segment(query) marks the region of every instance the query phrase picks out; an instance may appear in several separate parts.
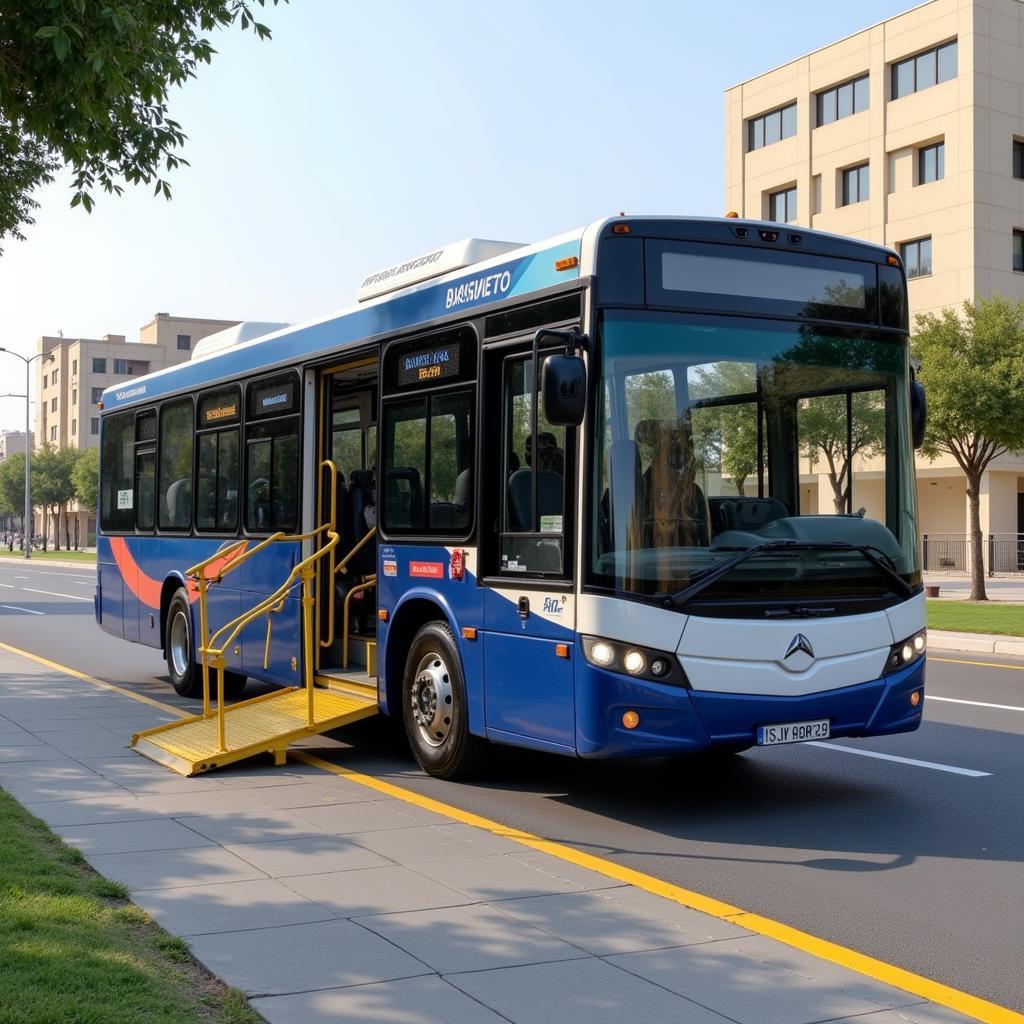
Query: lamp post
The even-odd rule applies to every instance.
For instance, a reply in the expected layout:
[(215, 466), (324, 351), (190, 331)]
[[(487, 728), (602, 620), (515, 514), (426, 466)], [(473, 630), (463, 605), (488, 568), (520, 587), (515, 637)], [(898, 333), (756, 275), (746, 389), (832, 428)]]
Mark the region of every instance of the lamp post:
[(30, 365), (34, 360), (45, 356), (52, 360), (54, 356), (49, 352), (39, 352), (29, 358), (4, 347), (0, 346), (0, 353), (5, 353), (21, 359), (25, 364), (26, 381), (25, 404), (25, 503), (22, 536), (25, 560), (31, 558), (31, 536), (33, 528), (31, 516), (30, 477), (30, 402), (29, 398), (30, 386)]

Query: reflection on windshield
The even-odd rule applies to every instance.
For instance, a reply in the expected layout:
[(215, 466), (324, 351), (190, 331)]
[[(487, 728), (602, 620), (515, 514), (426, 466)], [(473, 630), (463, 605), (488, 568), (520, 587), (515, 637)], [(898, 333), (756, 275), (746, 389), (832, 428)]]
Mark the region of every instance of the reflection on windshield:
[[(592, 579), (598, 584), (638, 593), (674, 593), (734, 552), (770, 541), (839, 543), (872, 548), (906, 579), (918, 575), (914, 474), (908, 433), (907, 352), (900, 340), (863, 330), (704, 316), (626, 312), (607, 315), (601, 326), (601, 398), (593, 470)], [(864, 594), (886, 589), (885, 579), (856, 551), (803, 550), (798, 554), (748, 559), (715, 588), (744, 585), (748, 591), (823, 594), (841, 577)]]

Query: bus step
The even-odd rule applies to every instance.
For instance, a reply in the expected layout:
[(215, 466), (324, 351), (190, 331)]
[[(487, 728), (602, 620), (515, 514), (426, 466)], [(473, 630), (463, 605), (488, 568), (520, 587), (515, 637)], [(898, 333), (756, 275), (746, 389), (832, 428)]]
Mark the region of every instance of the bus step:
[(355, 668), (347, 670), (336, 668), (325, 668), (317, 671), (315, 681), (317, 686), (335, 692), (367, 696), (375, 700), (377, 699), (378, 686), (376, 676)]
[(131, 747), (139, 753), (172, 769), (182, 775), (192, 776), (264, 753), (273, 753), (276, 764), (284, 764), (288, 746), (292, 743), (374, 715), (378, 712), (376, 685), (372, 694), (351, 691), (343, 693), (320, 689), (313, 690), (313, 722), (308, 720), (308, 695), (304, 689), (288, 688), (225, 707), (224, 712), (226, 750), (219, 750), (217, 716), (195, 716), (140, 732), (132, 737)]
[(365, 666), (365, 672), (374, 678), (377, 674), (377, 638), (375, 634), (362, 634), (350, 633), (349, 638), (349, 648), (351, 661)]

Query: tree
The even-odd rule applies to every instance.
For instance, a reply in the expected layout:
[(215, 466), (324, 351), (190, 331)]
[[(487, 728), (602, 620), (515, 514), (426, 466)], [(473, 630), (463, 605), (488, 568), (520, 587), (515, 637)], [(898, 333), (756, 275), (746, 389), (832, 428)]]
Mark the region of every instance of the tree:
[(77, 453), (75, 449), (58, 449), (45, 444), (32, 455), (31, 469), (32, 477), (31, 481), (33, 502), (43, 507), (43, 546), (45, 551), (48, 541), (48, 514), (56, 518), (54, 550), (60, 550), (59, 528), (61, 512), (74, 496), (72, 473)]
[(962, 315), (949, 306), (939, 314), (918, 315), (912, 349), (921, 366), (918, 377), (927, 391), (928, 427), (922, 453), (931, 460), (943, 452), (952, 455), (966, 476), (969, 505), (972, 582), (970, 600), (986, 601), (980, 510), (980, 489), (983, 474), (994, 459), (1006, 453), (1024, 451), (1024, 309), (1024, 301), (1012, 302), (999, 295), (964, 303)]
[(13, 516), (19, 516), (22, 520), (22, 534), (26, 533), (24, 529), (25, 490), (24, 486), (25, 458), (24, 453), (15, 453), (0, 462), (0, 512)]
[(857, 456), (870, 457), (882, 449), (885, 426), (885, 407), (882, 392), (856, 392), (851, 397), (852, 416), (849, 437), (847, 431), (847, 395), (831, 395), (803, 400), (798, 413), (798, 435), (802, 454), (814, 464), (823, 455), (827, 475), (832, 488), (835, 514), (845, 514), (849, 504), (852, 461)]
[(99, 448), (91, 448), (80, 452), (79, 457), (72, 473), (72, 480), (76, 498), (82, 508), (91, 512), (95, 512), (98, 504), (99, 468)]
[(123, 182), (154, 185), (155, 193), (170, 198), (170, 186), (161, 174), (187, 162), (176, 152), (187, 139), (180, 124), (168, 116), (169, 87), (184, 84), (216, 52), (203, 34), (238, 23), (262, 39), (270, 37), (269, 29), (254, 19), (253, 6), (265, 7), (268, 0), (59, 0), (6, 0), (0, 24), (0, 223), (0, 237), (23, 238), (22, 227), (33, 223), (33, 190), (51, 181), (60, 164), (68, 165), (73, 176), (71, 205), (92, 209), (95, 188), (121, 195)]

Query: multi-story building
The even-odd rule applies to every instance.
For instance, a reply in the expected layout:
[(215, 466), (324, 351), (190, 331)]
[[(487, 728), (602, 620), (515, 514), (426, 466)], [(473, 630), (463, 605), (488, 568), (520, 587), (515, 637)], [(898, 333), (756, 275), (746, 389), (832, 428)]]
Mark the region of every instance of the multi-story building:
[[(57, 447), (95, 448), (99, 442), (99, 415), (96, 405), (104, 389), (113, 384), (188, 360), (196, 343), (202, 338), (238, 324), (238, 320), (216, 320), (174, 316), (158, 312), (152, 320), (139, 329), (139, 342), (129, 342), (124, 335), (106, 335), (100, 339), (43, 336), (37, 340), (36, 351), (49, 355), (37, 361), (35, 438), (37, 445), (47, 443)], [(94, 529), (94, 516), (73, 506), (69, 522), (70, 534), (84, 544)], [(37, 513), (36, 531), (43, 529)], [(57, 527), (51, 516), (50, 532)]]
[[(11, 455), (22, 453), (26, 450), (26, 436), (24, 431), (1, 431), (0, 436), (0, 462)], [(28, 436), (28, 444), (33, 445), (33, 436), (30, 432)]]
[[(746, 217), (794, 223), (882, 243), (900, 252), (908, 273), (911, 317), (997, 292), (1014, 299), (1024, 298), (1024, 2), (1020, 0), (932, 0), (908, 11), (728, 89), (725, 96), (726, 208)], [(952, 458), (917, 459), (922, 534), (964, 537), (968, 528), (965, 478)], [(981, 518), (986, 535), (1024, 535), (1024, 457), (1007, 456), (996, 459), (982, 481)], [(830, 491), (805, 462), (808, 499), (824, 506)], [(855, 470), (868, 482), (873, 465), (855, 461)], [(961, 547), (951, 548), (946, 561), (959, 560)]]

